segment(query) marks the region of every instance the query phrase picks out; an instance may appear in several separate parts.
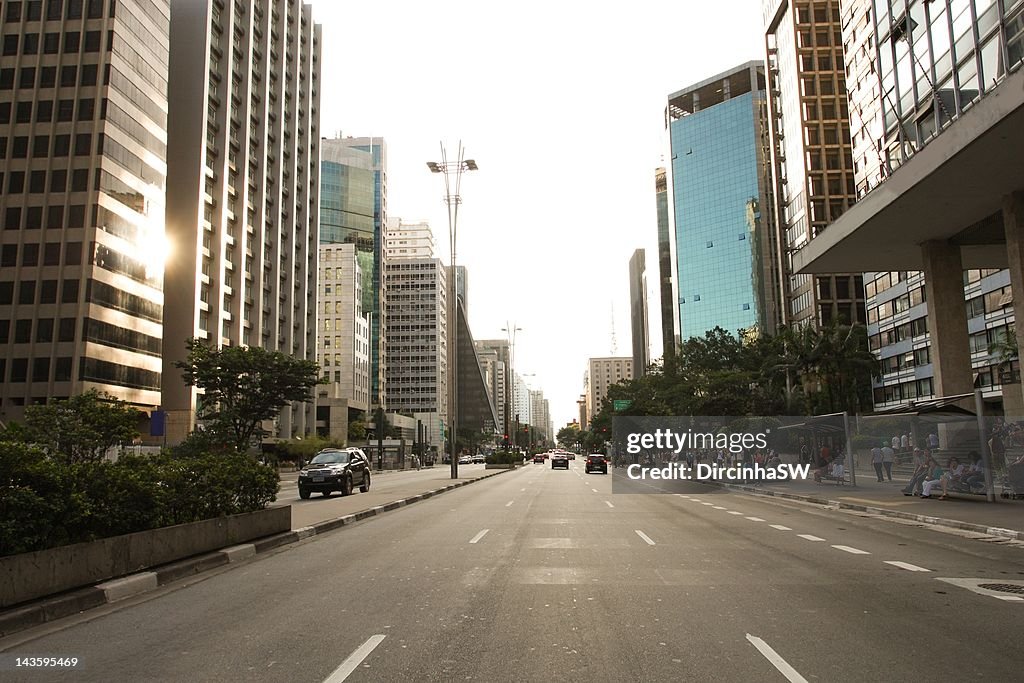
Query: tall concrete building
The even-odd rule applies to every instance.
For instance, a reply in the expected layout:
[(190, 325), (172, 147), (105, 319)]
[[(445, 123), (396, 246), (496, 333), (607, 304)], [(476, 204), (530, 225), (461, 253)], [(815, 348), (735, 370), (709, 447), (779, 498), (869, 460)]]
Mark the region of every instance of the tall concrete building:
[(673, 216), (676, 287), (681, 339), (700, 337), (717, 326), (733, 334), (741, 329), (774, 332), (779, 318), (779, 294), (772, 205), (772, 182), (765, 73), (761, 62), (749, 62), (669, 95), (665, 118), (671, 144), (670, 210)]
[(167, 164), (169, 9), (168, 0), (123, 0), (119, 2), (7, 2), (3, 4), (3, 40), (0, 58), (0, 222), (0, 420), (20, 419), (26, 406), (97, 389), (146, 410), (160, 404), (163, 303), (164, 233), (164, 198)]
[(647, 283), (645, 257), (645, 250), (637, 249), (629, 260), (629, 280), (631, 327), (631, 340), (633, 360), (633, 365), (638, 376), (644, 375), (650, 362), (650, 355)]
[[(194, 336), (213, 346), (244, 345), (257, 346), (312, 361), (316, 359), (316, 299), (319, 199), (320, 27), (313, 22), (311, 5), (258, 0), (248, 3), (223, 3), (218, 0), (172, 0), (169, 94), (166, 232), (171, 254), (165, 273), (162, 401), (167, 413), (169, 439), (181, 439), (194, 425), (198, 391), (185, 385), (174, 363), (186, 357), (185, 340)], [(314, 431), (313, 402), (286, 407), (276, 421), (275, 434), (286, 438)]]
[[(393, 256), (384, 260), (384, 288), (387, 292), (385, 318), (387, 322), (385, 333), (385, 404), (388, 411), (407, 413), (422, 421), (427, 429), (427, 440), (440, 452), (444, 451), (444, 430), (448, 422), (448, 320), (447, 269), (439, 259), (416, 256)], [(401, 230), (401, 219), (391, 218), (385, 244), (392, 239), (390, 227)]]
[(634, 372), (633, 359), (626, 357), (602, 357), (600, 358), (589, 358), (588, 367), (585, 377), (586, 405), (586, 412), (588, 419), (600, 411), (608, 392), (609, 387), (620, 382), (634, 379)]
[(793, 273), (791, 255), (845, 212), (856, 200), (839, 0), (763, 0), (769, 88), (769, 121), (774, 188), (774, 222), (777, 228), (779, 288), (784, 299), (780, 308), (781, 322), (790, 325), (864, 324), (863, 276), (859, 273), (810, 275)]
[(655, 188), (658, 246), (659, 301), (661, 316), (661, 330), (664, 356), (669, 356), (675, 352), (679, 343), (679, 309), (676, 303), (678, 295), (675, 290), (673, 271), (674, 255), (674, 243), (670, 219), (668, 196), (668, 180), (665, 168), (657, 168), (655, 172)]
[(1002, 367), (987, 345), (1012, 330), (1019, 340), (1023, 332), (1011, 322), (1024, 314), (1024, 297), (1011, 295), (1024, 290), (1024, 180), (1018, 170), (1024, 151), (1024, 5), (1020, 0), (916, 0), (890, 8), (889, 3), (854, 0), (843, 5), (843, 36), (845, 40), (858, 203), (794, 255), (794, 266), (806, 273), (864, 270), (870, 342), (883, 363), (883, 380), (875, 389), (876, 407), (925, 398), (969, 394), (977, 385), (988, 399), (1014, 416), (1024, 412), (1019, 386), (1005, 390), (1020, 380), (1018, 360)]
[(317, 341), (317, 359), (322, 369), (322, 377), (326, 383), (317, 387), (318, 398), (316, 410), (317, 432), (322, 435), (346, 441), (349, 423), (366, 416), (371, 404), (369, 322), (362, 310), (363, 295), (362, 288), (366, 282), (355, 243), (342, 244), (321, 244), (319, 248), (320, 274), (318, 302), (320, 307)]

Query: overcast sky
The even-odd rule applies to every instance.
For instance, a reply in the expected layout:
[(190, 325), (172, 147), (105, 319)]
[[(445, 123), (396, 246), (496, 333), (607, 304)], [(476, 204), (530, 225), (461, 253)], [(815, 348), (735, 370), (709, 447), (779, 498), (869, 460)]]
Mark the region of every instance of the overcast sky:
[(646, 249), (652, 359), (661, 356), (654, 171), (668, 156), (662, 111), (669, 94), (750, 59), (764, 59), (760, 3), (756, 0), (701, 1), (637, 0), (612, 6), (574, 0), (525, 0), (512, 4), (454, 0), (387, 1), (313, 0), (315, 20), (323, 26), (321, 131), (324, 136), (383, 136), (388, 144), (388, 214), (408, 220), (427, 219), (432, 226), (442, 259), (448, 261), (448, 230), (442, 177), (430, 174), (424, 162), (439, 159), (442, 140), (454, 157), (459, 139), (481, 170), (463, 175), (456, 261), (469, 269), (468, 311), (475, 338), (504, 338), (506, 321), (523, 329), (516, 336), (515, 369), (548, 397), (556, 430), (573, 419), (588, 357), (610, 355), (613, 319), (618, 355), (631, 356), (627, 261), (637, 247)]

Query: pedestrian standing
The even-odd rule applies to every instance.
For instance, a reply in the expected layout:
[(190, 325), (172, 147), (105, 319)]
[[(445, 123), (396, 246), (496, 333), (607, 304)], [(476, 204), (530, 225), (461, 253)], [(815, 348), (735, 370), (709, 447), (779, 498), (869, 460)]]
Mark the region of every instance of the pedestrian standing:
[[(875, 470), (878, 482), (884, 482), (882, 473), (883, 467), (883, 460), (882, 447), (876, 445), (871, 451), (872, 460), (871, 461), (872, 465)], [(882, 444), (887, 448), (888, 447), (883, 440)]]
[(891, 448), (887, 447), (882, 449), (882, 462), (888, 481), (892, 481), (892, 475), (891, 477), (892, 468), (895, 457), (895, 451)]

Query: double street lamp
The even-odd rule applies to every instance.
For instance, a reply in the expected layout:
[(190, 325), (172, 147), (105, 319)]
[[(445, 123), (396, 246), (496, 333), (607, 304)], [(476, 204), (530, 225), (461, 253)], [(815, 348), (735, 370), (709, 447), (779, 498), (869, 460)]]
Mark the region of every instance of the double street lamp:
[[(426, 162), (430, 172), (444, 175), (445, 189), (444, 199), (448, 212), (449, 241), (450, 249), (450, 272), (448, 292), (448, 362), (449, 378), (448, 399), (450, 423), (450, 437), (451, 479), (458, 479), (458, 459), (456, 451), (458, 420), (458, 364), (457, 360), (458, 346), (458, 321), (456, 247), (458, 208), (461, 203), (460, 189), (462, 172), (479, 170), (475, 160), (464, 158), (464, 150), (460, 140), (456, 159), (449, 160), (445, 146), (441, 142), (441, 162)], [(454, 176), (454, 193), (452, 189), (451, 176)]]

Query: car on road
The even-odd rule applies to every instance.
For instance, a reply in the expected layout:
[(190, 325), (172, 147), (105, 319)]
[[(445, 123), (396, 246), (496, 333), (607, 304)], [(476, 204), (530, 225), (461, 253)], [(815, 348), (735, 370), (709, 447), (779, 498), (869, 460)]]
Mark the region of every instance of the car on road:
[(545, 459), (544, 455), (539, 453), (533, 456), (533, 460), (534, 464), (543, 464)]
[(551, 469), (560, 468), (569, 469), (569, 461), (567, 457), (563, 454), (554, 454), (551, 458)]
[(593, 471), (599, 471), (606, 475), (608, 471), (608, 464), (603, 454), (591, 454), (587, 456), (585, 467), (585, 472), (589, 474)]
[(319, 492), (325, 497), (329, 497), (333, 491), (340, 491), (343, 496), (350, 495), (356, 485), (362, 493), (369, 491), (371, 479), (369, 461), (364, 452), (357, 448), (347, 448), (341, 449), (333, 448), (320, 451), (299, 473), (297, 484), (298, 492), (301, 499), (308, 499), (313, 492)]
[(486, 461), (486, 456), (482, 454), (477, 454), (472, 456), (472, 462), (475, 464), (484, 464)]
[(472, 456), (467, 455), (463, 455), (458, 459), (458, 464), (463, 465), (473, 464), (473, 460)]

